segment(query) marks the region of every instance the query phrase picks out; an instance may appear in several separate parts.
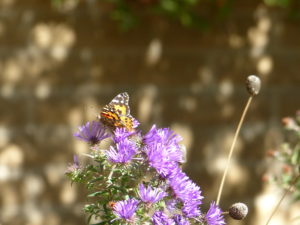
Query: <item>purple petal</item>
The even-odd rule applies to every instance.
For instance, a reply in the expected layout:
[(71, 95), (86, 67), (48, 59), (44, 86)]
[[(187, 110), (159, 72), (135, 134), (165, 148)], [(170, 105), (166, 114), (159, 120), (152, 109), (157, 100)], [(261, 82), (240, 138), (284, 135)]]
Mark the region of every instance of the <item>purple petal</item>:
[(137, 148), (134, 142), (131, 141), (127, 139), (124, 140), (116, 144), (116, 147), (110, 146), (110, 150), (107, 151), (106, 154), (108, 158), (111, 162), (118, 163), (126, 163), (130, 161), (137, 152), (138, 149)]
[(175, 224), (174, 220), (167, 217), (167, 215), (160, 211), (157, 211), (153, 214), (152, 219), (153, 225), (175, 225)]
[(129, 221), (133, 216), (138, 206), (139, 202), (138, 200), (132, 199), (127, 199), (129, 200), (120, 201), (115, 203), (113, 210), (115, 215), (119, 218), (124, 219)]
[(95, 121), (91, 121), (93, 122), (88, 122), (84, 125), (78, 128), (79, 131), (75, 133), (74, 132), (74, 136), (81, 140), (89, 143), (93, 145), (98, 143), (103, 140), (111, 136), (109, 135), (111, 134), (107, 133), (107, 129), (104, 127), (102, 123)]
[(159, 188), (151, 188), (149, 185), (146, 189), (145, 186), (142, 184), (140, 184), (138, 193), (140, 197), (141, 200), (146, 203), (154, 203), (160, 200), (166, 196), (167, 196), (166, 192)]
[(205, 216), (206, 221), (208, 225), (221, 225), (226, 224), (223, 216), (222, 213), (221, 209), (214, 203), (216, 202), (212, 202), (210, 205), (210, 208)]

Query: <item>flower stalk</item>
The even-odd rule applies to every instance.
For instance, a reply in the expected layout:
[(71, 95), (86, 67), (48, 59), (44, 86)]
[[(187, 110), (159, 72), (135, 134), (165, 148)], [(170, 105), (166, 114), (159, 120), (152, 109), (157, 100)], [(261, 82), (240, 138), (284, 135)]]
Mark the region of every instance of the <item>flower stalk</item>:
[(221, 196), (224, 186), (226, 178), (229, 168), (232, 156), (237, 139), (238, 136), (242, 125), (244, 121), (246, 114), (253, 98), (253, 96), (250, 96), (243, 111), (242, 115), (236, 130), (235, 133), (232, 144), (231, 145), (227, 160), (226, 166), (224, 171), (223, 174), (221, 182), (219, 188), (216, 202), (218, 206), (219, 205)]
[(270, 222), (273, 216), (274, 216), (280, 205), (288, 193), (291, 192), (300, 177), (300, 172), (294, 179), (292, 183), (290, 185), (288, 189), (286, 189), (286, 190), (276, 205), (269, 217), (266, 223), (266, 225), (268, 225)]
[(254, 75), (250, 75), (249, 77), (248, 75), (246, 82), (246, 86), (247, 90), (250, 95), (247, 102), (245, 107), (242, 113), (242, 115), (239, 122), (230, 148), (225, 169), (223, 173), (221, 182), (219, 187), (218, 192), (216, 203), (218, 205), (220, 204), (220, 200), (224, 186), (226, 178), (229, 168), (234, 149), (237, 139), (238, 136), (243, 123), (247, 112), (252, 101), (253, 97), (259, 93), (261, 87), (261, 83), (260, 79), (256, 76)]

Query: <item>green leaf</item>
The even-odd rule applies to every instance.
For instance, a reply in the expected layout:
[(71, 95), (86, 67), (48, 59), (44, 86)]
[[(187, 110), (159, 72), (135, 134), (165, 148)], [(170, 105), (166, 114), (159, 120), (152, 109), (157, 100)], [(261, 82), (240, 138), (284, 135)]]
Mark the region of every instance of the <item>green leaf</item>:
[(289, 0), (264, 0), (265, 4), (270, 6), (274, 6), (287, 7), (290, 5), (291, 1)]
[(103, 194), (108, 193), (108, 190), (103, 190), (105, 191), (99, 191), (89, 194), (88, 197), (94, 197), (99, 196)]
[(93, 179), (89, 182), (94, 183), (96, 183), (94, 182), (100, 181), (104, 179), (104, 176), (100, 176), (97, 178)]
[(161, 0), (161, 7), (165, 10), (169, 12), (173, 12), (177, 11), (178, 7), (179, 7), (177, 3), (175, 1), (171, 0)]
[(293, 165), (297, 165), (299, 158), (299, 152), (298, 151), (294, 151), (291, 158), (291, 162)]

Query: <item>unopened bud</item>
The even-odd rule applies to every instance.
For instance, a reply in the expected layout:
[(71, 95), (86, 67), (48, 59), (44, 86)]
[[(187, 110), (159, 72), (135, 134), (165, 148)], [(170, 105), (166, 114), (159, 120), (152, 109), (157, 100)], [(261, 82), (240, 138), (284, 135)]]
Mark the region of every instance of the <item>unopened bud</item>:
[(288, 174), (292, 172), (292, 167), (290, 165), (284, 164), (282, 167), (283, 172), (286, 174)]
[(271, 149), (269, 149), (268, 151), (267, 149), (266, 155), (269, 157), (275, 157), (277, 152), (275, 150)]
[(246, 81), (246, 85), (248, 93), (253, 96), (257, 95), (259, 93), (261, 86), (261, 81), (259, 77), (255, 75), (251, 75), (247, 77)]
[(270, 180), (270, 176), (268, 174), (264, 174), (261, 179), (262, 179), (263, 182), (269, 182)]
[(229, 209), (229, 214), (232, 218), (236, 220), (240, 220), (244, 219), (247, 215), (248, 213), (248, 209), (247, 205), (246, 205), (243, 203), (234, 203)]

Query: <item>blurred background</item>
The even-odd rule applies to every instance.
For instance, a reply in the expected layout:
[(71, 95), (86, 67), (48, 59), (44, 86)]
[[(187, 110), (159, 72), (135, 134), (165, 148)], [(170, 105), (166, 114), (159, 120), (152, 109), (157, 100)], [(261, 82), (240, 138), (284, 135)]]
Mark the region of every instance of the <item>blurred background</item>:
[[(239, 119), (248, 97), (245, 87), (245, 78), (251, 74), (258, 74), (262, 80), (262, 89), (260, 94), (254, 98), (238, 141), (221, 201), (221, 207), (225, 210), (234, 202), (245, 202), (249, 208), (249, 216), (243, 221), (227, 220), (230, 225), (251, 225), (264, 224), (274, 205), (281, 196), (281, 191), (275, 186), (262, 180), (263, 175), (279, 167), (265, 155), (267, 150), (277, 148), (284, 138), (281, 117), (293, 116), (300, 107), (300, 5), (298, 0), (183, 0), (0, 0), (0, 197), (0, 225), (86, 225), (82, 207), (86, 201), (84, 188), (76, 185), (71, 186), (70, 181), (64, 176), (64, 172), (73, 155), (88, 152), (88, 146), (72, 137), (77, 127), (90, 120), (94, 120), (103, 106), (119, 93), (125, 91), (129, 92), (132, 115), (140, 121), (144, 134), (154, 123), (161, 127), (170, 127), (183, 137), (187, 150), (187, 162), (184, 166), (186, 172), (201, 188), (205, 197), (203, 209), (207, 209), (210, 201), (215, 199), (229, 148)], [(290, 222), (293, 217), (300, 215), (299, 203), (290, 204), (286, 199), (270, 224), (300, 224)]]

